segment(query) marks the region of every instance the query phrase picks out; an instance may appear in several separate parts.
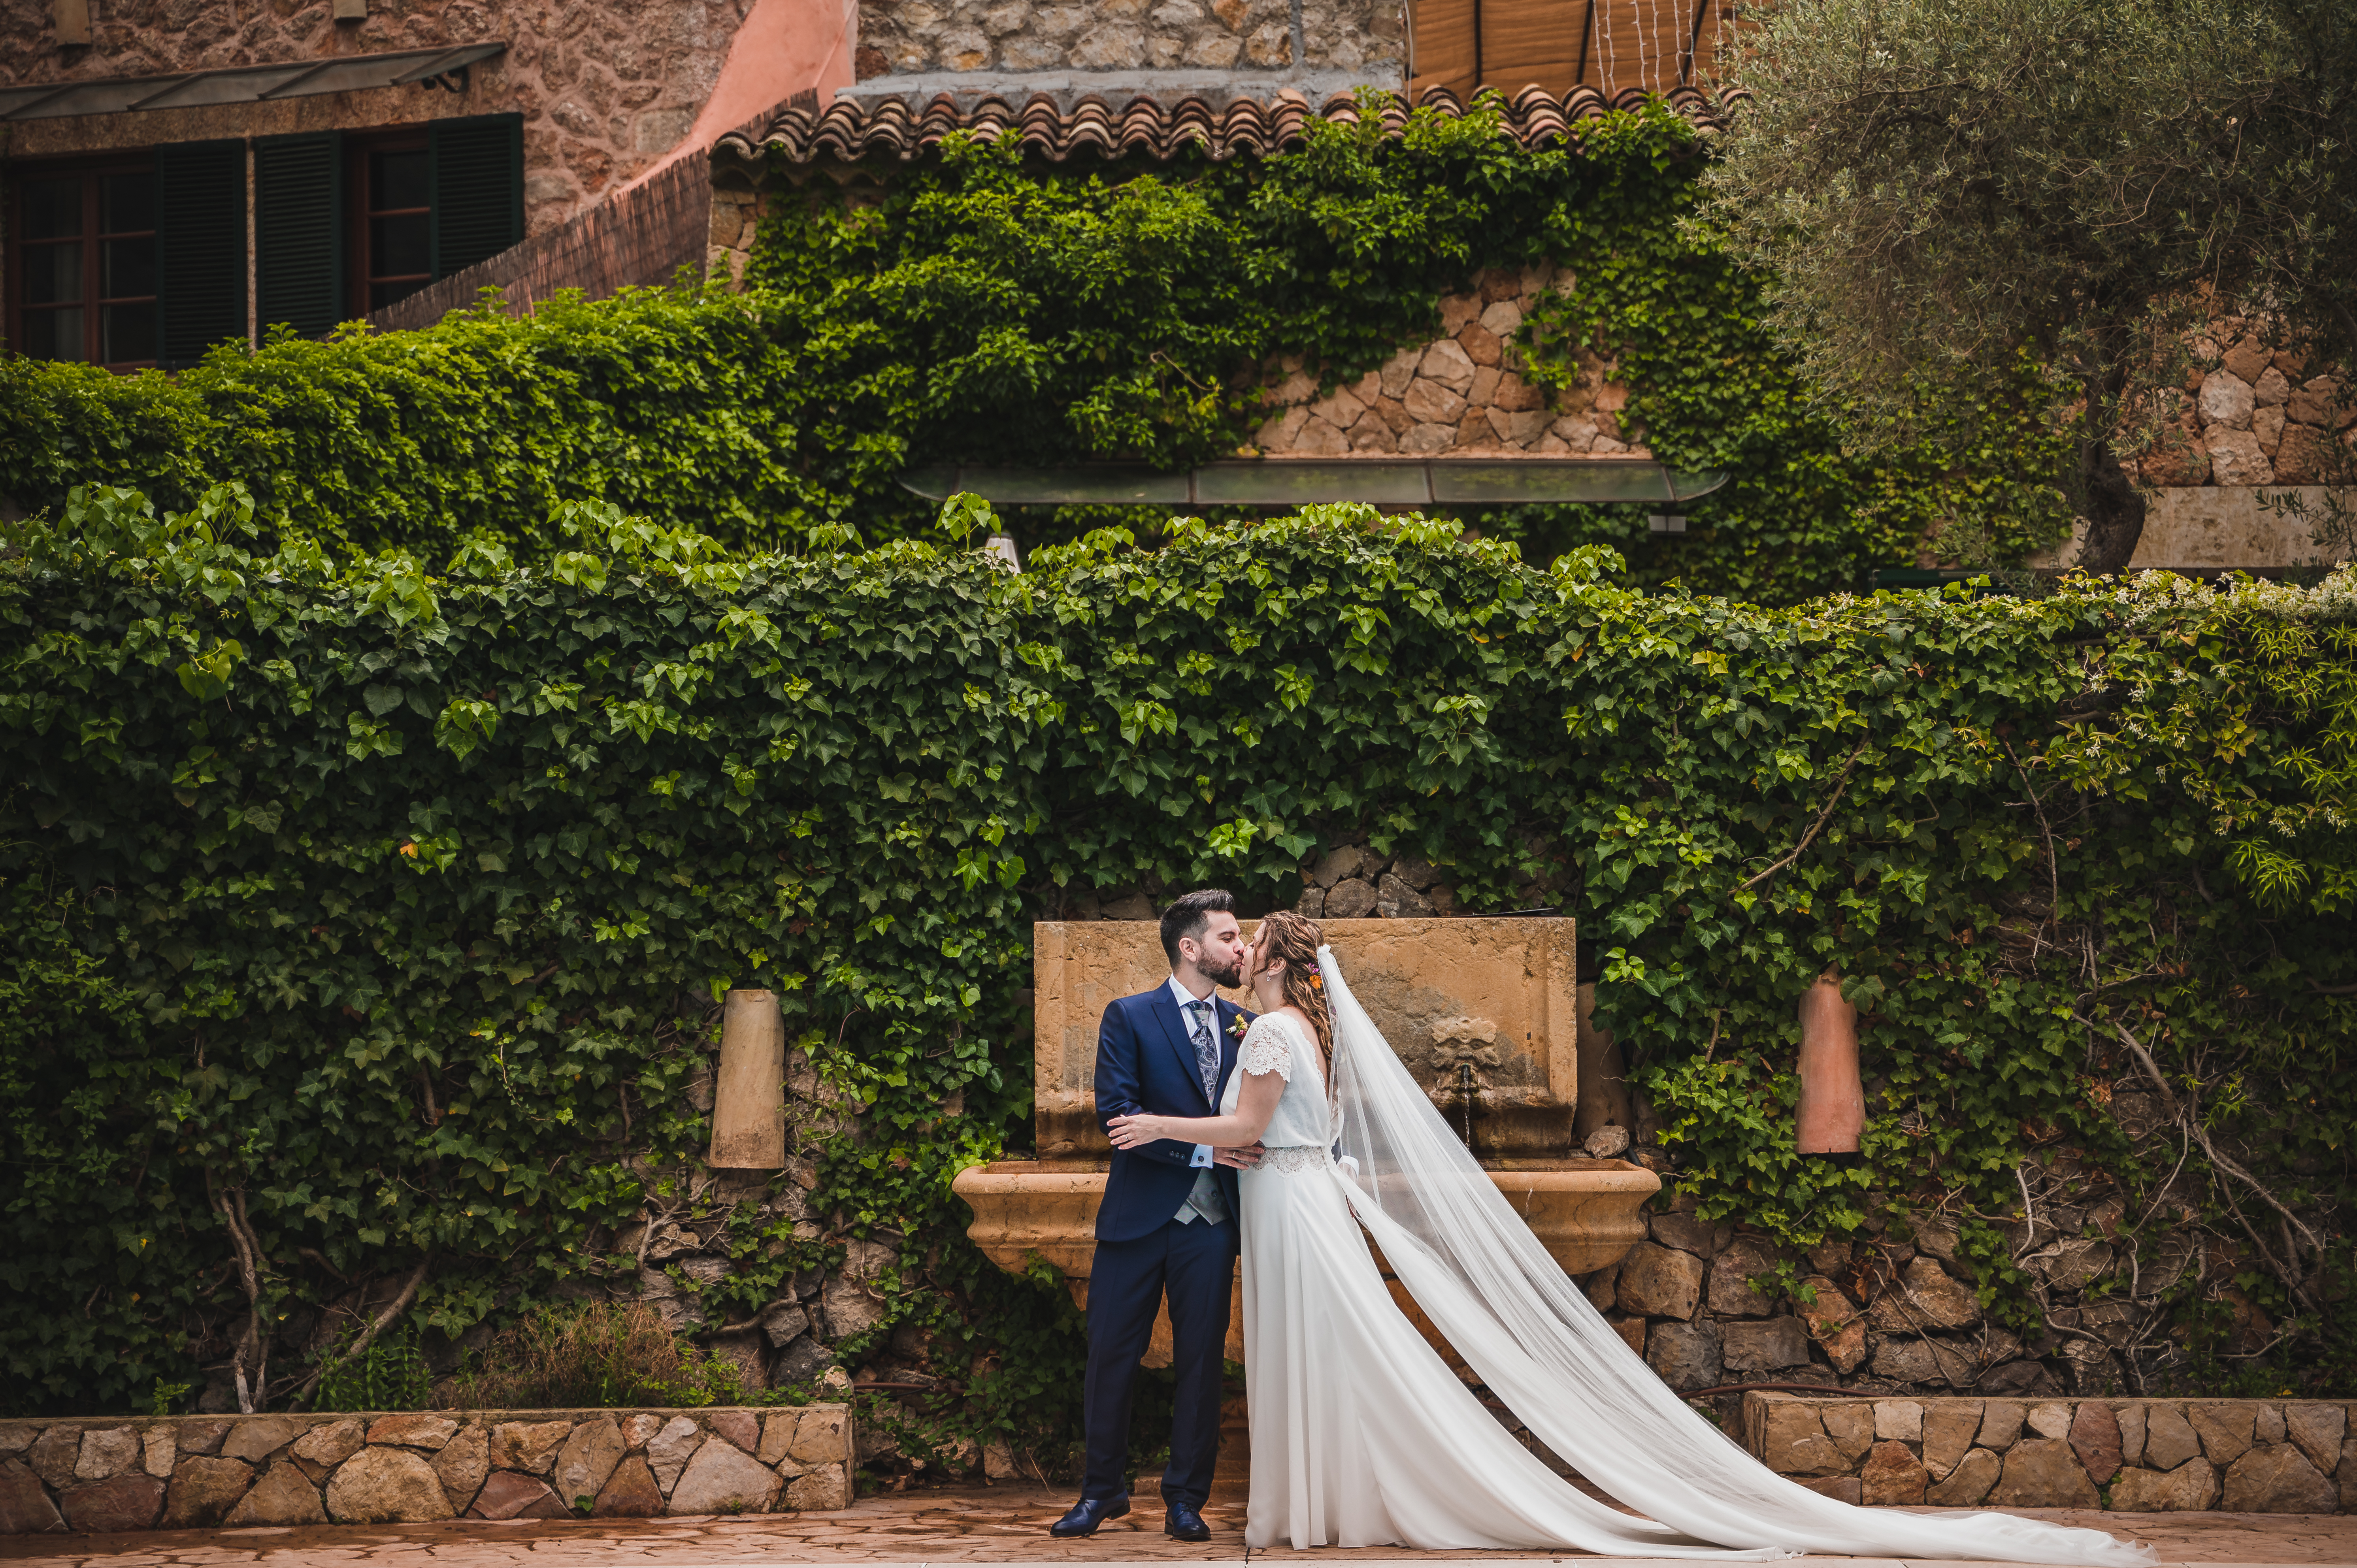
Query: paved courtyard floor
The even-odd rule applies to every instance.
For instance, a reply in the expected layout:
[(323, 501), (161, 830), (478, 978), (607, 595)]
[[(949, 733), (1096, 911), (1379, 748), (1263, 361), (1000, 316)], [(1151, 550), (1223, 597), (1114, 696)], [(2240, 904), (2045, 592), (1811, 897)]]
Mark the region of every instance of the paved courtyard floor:
[[(842, 1512), (637, 1520), (472, 1522), (388, 1526), (156, 1531), (105, 1536), (0, 1537), (0, 1563), (99, 1568), (600, 1568), (612, 1564), (690, 1568), (704, 1564), (1000, 1563), (1092, 1563), (1190, 1562), (1230, 1564), (1285, 1559), (1387, 1563), (1456, 1557), (1608, 1568), (1629, 1560), (1496, 1552), (1413, 1553), (1394, 1549), (1246, 1552), (1241, 1505), (1215, 1504), (1205, 1513), (1215, 1532), (1211, 1541), (1189, 1546), (1162, 1535), (1160, 1509), (1144, 1498), (1135, 1512), (1085, 1541), (1057, 1541), (1044, 1532), (1071, 1501), (1063, 1493), (1001, 1485), (931, 1490), (868, 1499)], [(2132, 1515), (2012, 1509), (2132, 1536), (2155, 1547), (2163, 1564), (2357, 1564), (2357, 1516), (2193, 1514)], [(1859, 1568), (1901, 1568), (1893, 1559), (1803, 1559)]]

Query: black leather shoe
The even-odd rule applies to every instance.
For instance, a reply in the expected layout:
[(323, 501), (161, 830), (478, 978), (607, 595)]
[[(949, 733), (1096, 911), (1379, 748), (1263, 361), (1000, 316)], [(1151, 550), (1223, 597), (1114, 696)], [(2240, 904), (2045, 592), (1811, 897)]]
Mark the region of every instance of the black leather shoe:
[(1211, 1531), (1196, 1509), (1183, 1503), (1171, 1503), (1168, 1509), (1165, 1530), (1166, 1534), (1178, 1540), (1193, 1542), (1206, 1541), (1211, 1538)]
[(1060, 1539), (1092, 1536), (1104, 1521), (1125, 1516), (1130, 1511), (1129, 1498), (1125, 1497), (1100, 1499), (1083, 1498), (1065, 1516), (1050, 1527), (1050, 1535)]

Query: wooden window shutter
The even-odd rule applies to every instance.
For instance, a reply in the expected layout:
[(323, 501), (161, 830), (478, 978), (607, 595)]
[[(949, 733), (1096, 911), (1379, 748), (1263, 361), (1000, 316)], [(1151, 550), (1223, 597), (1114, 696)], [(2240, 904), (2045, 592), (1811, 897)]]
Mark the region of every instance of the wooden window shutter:
[(326, 335), (344, 318), (345, 211), (340, 135), (332, 132), (264, 138), (255, 144), (255, 265), (260, 323), (264, 329), (285, 322), (307, 338)]
[(1482, 0), (1413, 0), (1409, 12), (1412, 66), (1411, 100), (1429, 89), (1445, 87), (1469, 102), (1479, 81), (1480, 30)]
[(242, 140), (163, 145), (156, 151), (159, 326), (158, 364), (169, 370), (199, 363), (207, 350), (224, 340), (243, 340), (248, 335), (248, 285), (246, 263), (246, 150)]
[(432, 226), (433, 275), (437, 281), (503, 252), (522, 240), (522, 116), (500, 115), (434, 123), (429, 129), (429, 171), (433, 199)]

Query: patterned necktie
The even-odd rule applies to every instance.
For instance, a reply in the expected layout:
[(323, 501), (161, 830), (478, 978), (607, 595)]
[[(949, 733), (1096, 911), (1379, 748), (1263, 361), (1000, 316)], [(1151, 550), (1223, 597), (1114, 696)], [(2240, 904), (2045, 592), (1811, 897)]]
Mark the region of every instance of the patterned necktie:
[(1188, 1004), (1192, 1022), (1192, 1035), (1198, 1065), (1207, 1101), (1216, 1108), (1219, 1068), (1219, 1051), (1211, 1021), (1213, 1007), (1208, 1001), (1196, 1001)]

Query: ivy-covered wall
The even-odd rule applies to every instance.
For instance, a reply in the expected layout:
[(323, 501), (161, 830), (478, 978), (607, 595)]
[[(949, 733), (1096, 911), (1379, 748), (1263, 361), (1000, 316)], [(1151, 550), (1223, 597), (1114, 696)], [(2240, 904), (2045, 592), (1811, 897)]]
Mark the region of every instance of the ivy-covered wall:
[[(897, 483), (908, 466), (968, 459), (1050, 467), (1116, 459), (1185, 466), (1251, 446), (1293, 363), (1333, 391), (1442, 333), (1444, 302), (1491, 271), (1554, 268), (1555, 290), (1516, 329), (1530, 381), (1580, 406), (1607, 360), (1629, 391), (1614, 428), (1674, 467), (1727, 471), (1728, 486), (1688, 508), (1688, 533), (1652, 536), (1643, 505), (1473, 510), (1461, 520), (1544, 562), (1583, 542), (1621, 548), (1640, 585), (1669, 582), (1776, 603), (1861, 585), (1871, 570), (1930, 556), (2012, 562), (2065, 532), (2052, 412), (2029, 365), (2014, 405), (1949, 411), (1913, 449), (1864, 454), (1846, 446), (1838, 412), (1816, 407), (1759, 323), (1759, 279), (1738, 269), (1697, 216), (1694, 182), (1708, 153), (1686, 120), (1658, 107), (1577, 123), (1567, 144), (1526, 149), (1491, 113), (1415, 114), (1401, 136), (1312, 119), (1306, 148), (1281, 156), (1026, 164), (1017, 149), (954, 136), (939, 156), (904, 168), (776, 167), (741, 294), (640, 294), (593, 306), (554, 301), (529, 317), (461, 316), (430, 330), (225, 351), (180, 376), (112, 377), (87, 368), (0, 360), (0, 492), (24, 513), (59, 505), (75, 483), (130, 484), (180, 510), (219, 480), (244, 482), (266, 521), (365, 552), (406, 547), (437, 566), (473, 536), (535, 560), (564, 545), (534, 526), (559, 501), (600, 500), (745, 548), (776, 548), (820, 522), (849, 523), (869, 542), (923, 532), (932, 509)], [(1155, 538), (1171, 520), (1160, 512), (1041, 509), (1009, 518), (1023, 545), (1068, 540), (1112, 520)]]
[[(2, 1399), (11, 1411), (111, 1409), (223, 1364), (254, 1321), (281, 1400), (346, 1308), (420, 1279), (414, 1314), (442, 1347), (533, 1299), (637, 1287), (705, 1329), (830, 1307), (840, 1282), (879, 1307), (824, 1354), (931, 1383), (908, 1441), (1014, 1440), (1050, 1461), (1073, 1434), (1077, 1323), (1055, 1283), (1003, 1276), (965, 1244), (950, 1176), (1028, 1134), (1028, 924), (1092, 897), (1223, 882), (1261, 908), (1297, 897), (1304, 861), (1352, 836), (1442, 865), (1466, 910), (1566, 905), (1599, 948), (1599, 1000), (1659, 1117), (1654, 1147), (1703, 1216), (1742, 1220), (1774, 1260), (1836, 1243), (1860, 1263), (1911, 1213), (2061, 1380), (2145, 1385), (2243, 1375), (2346, 1393), (2350, 1087), (2340, 1062), (2357, 981), (2349, 790), (2357, 728), (2357, 589), (2080, 584), (2040, 600), (1896, 595), (1773, 609), (1627, 586), (1609, 552), (1577, 550), (1543, 573), (1449, 527), (1335, 508), (1246, 530), (1183, 525), (1153, 554), (1102, 533), (1005, 575), (981, 555), (921, 542), (728, 559), (701, 540), (591, 507), (533, 521), (574, 546), (523, 572), (479, 549), (442, 574), (399, 556), (340, 564), (285, 528), (265, 545), (230, 489), (171, 517), (123, 492), (88, 492), (0, 559), (0, 965)], [(695, 1168), (713, 999), (732, 984), (781, 993), (800, 1063), (805, 1153), (764, 1189), (723, 1188)], [(1865, 1162), (1852, 1169), (1796, 1157), (1790, 1131), (1798, 993), (1830, 966), (1861, 1010), (1873, 1099)], [(2095, 1181), (2117, 1199), (2099, 1220), (2120, 1264), (2064, 1301), (2022, 1271), (2006, 1227)], [(713, 1239), (692, 1273), (657, 1244), (689, 1222)], [(2133, 1307), (2120, 1338), (2083, 1317), (2086, 1290)], [(2189, 1240), (2200, 1266), (2137, 1273), (2169, 1237)]]

